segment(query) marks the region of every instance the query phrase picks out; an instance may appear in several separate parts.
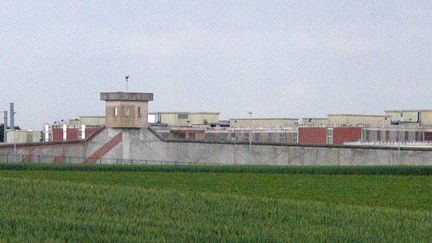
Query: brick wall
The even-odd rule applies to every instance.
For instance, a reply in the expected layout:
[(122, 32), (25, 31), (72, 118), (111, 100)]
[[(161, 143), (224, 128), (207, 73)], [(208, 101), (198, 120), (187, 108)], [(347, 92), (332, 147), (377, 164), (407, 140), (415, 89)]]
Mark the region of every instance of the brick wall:
[(327, 128), (315, 127), (299, 127), (298, 130), (298, 136), (299, 138), (298, 143), (301, 144), (305, 144), (309, 145), (316, 144), (326, 144), (327, 140)]
[(61, 128), (54, 128), (52, 131), (52, 141), (63, 141), (63, 129)]
[(336, 144), (341, 145), (345, 142), (351, 142), (358, 141), (361, 139), (362, 129), (359, 127), (336, 127), (334, 128), (333, 129), (333, 144)]
[(85, 130), (85, 134), (86, 138), (90, 137), (102, 128), (99, 127), (93, 128), (87, 128), (86, 126)]
[(76, 128), (68, 128), (67, 131), (67, 140), (75, 140), (79, 139), (79, 130)]

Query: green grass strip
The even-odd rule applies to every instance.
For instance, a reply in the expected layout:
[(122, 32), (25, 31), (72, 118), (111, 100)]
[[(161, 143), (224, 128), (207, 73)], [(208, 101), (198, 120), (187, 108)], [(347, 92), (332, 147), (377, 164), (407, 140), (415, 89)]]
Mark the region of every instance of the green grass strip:
[(169, 165), (98, 165), (76, 164), (51, 164), (43, 163), (35, 164), (13, 163), (15, 164), (0, 163), (0, 170), (41, 170), (64, 171), (112, 171), (135, 172), (206, 172), (229, 173), (261, 173), (284, 174), (315, 174), (338, 175), (419, 175), (432, 175), (432, 166), (397, 166), (399, 165), (391, 166), (268, 166), (246, 165)]

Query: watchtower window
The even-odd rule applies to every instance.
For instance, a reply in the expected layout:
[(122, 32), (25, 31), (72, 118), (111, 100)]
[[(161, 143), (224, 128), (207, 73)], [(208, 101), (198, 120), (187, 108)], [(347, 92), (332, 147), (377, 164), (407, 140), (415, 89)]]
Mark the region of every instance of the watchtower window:
[(115, 117), (118, 116), (118, 109), (119, 108), (115, 107), (114, 106), (113, 113)]
[(137, 112), (138, 117), (141, 117), (142, 116), (141, 111), (141, 107), (139, 106), (138, 105)]
[(126, 107), (125, 110), (125, 116), (128, 116), (126, 117), (130, 116), (130, 107)]

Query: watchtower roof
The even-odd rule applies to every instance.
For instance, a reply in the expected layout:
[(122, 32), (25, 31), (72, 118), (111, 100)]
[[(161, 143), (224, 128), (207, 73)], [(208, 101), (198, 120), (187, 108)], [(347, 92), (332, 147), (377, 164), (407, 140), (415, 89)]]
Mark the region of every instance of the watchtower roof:
[(102, 92), (100, 95), (100, 99), (106, 101), (152, 101), (153, 99), (153, 93), (149, 93), (131, 92)]

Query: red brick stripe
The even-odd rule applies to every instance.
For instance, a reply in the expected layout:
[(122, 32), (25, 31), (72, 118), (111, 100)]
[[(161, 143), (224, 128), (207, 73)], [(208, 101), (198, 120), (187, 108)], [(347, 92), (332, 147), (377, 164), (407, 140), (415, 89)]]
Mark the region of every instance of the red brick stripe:
[(53, 163), (64, 163), (65, 161), (65, 155), (63, 151), (60, 155), (56, 156), (52, 162)]
[(86, 159), (85, 163), (93, 164), (94, 163), (99, 159), (106, 154), (117, 145), (122, 142), (122, 134), (121, 132), (113, 138), (108, 142), (100, 148), (90, 156)]
[(29, 151), (28, 155), (24, 158), (22, 162), (27, 163), (31, 163), (33, 158), (33, 149), (31, 148), (27, 151)]

